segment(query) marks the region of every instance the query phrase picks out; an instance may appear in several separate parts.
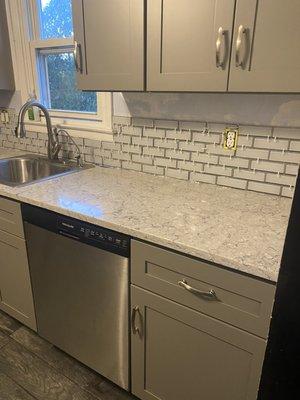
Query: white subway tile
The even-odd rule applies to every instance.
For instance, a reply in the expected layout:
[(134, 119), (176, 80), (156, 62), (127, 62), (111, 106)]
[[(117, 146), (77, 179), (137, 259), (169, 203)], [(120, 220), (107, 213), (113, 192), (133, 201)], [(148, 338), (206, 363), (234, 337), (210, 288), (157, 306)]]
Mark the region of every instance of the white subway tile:
[(131, 141), (137, 139), (136, 137), (132, 137), (128, 135), (115, 135), (114, 138), (114, 142), (117, 143), (131, 144)]
[(239, 132), (244, 135), (261, 136), (265, 137), (273, 135), (272, 134), (272, 129), (271, 127), (261, 126), (257, 126), (241, 125), (239, 128)]
[(274, 128), (273, 135), (274, 137), (290, 139), (296, 139), (300, 140), (300, 128)]
[(109, 158), (111, 157), (111, 151), (103, 149), (96, 148), (95, 150), (94, 148), (94, 154), (95, 156), (99, 156)]
[(168, 168), (167, 170), (166, 168), (165, 174), (166, 176), (178, 179), (184, 180), (188, 180), (189, 176), (189, 172), (187, 171), (175, 169), (172, 169)]
[(231, 176), (232, 172), (232, 168), (225, 167), (221, 166), (213, 165), (204, 165), (204, 172), (213, 174), (227, 176)]
[(247, 159), (239, 158), (234, 156), (230, 158), (231, 157), (227, 157), (221, 156), (219, 160), (219, 164), (222, 165), (230, 166), (235, 167), (248, 168), (250, 163), (251, 162)]
[(267, 173), (266, 178), (266, 182), (274, 183), (282, 185), (290, 185), (294, 186), (296, 181), (296, 176), (277, 174)]
[(131, 155), (127, 153), (118, 151), (112, 151), (112, 158), (115, 159), (126, 161), (131, 160)]
[(119, 116), (113, 116), (113, 123), (119, 125), (131, 125), (131, 117)]
[(172, 149), (177, 149), (177, 141), (175, 140), (165, 140), (155, 139), (154, 142), (154, 146), (161, 147), (159, 148)]
[(220, 145), (209, 144), (205, 146), (207, 147), (206, 148), (207, 152), (212, 154), (226, 156), (233, 156), (235, 155), (235, 151), (234, 150), (230, 150), (224, 149), (224, 148), (222, 144)]
[(153, 146), (154, 142), (152, 138), (140, 137), (133, 137), (132, 139), (132, 143), (136, 145), (147, 146)]
[(183, 150), (195, 152), (199, 151), (200, 152), (204, 152), (206, 148), (203, 144), (194, 142), (179, 142), (178, 147)]
[(213, 143), (220, 144), (220, 143), (222, 139), (222, 134), (210, 133), (209, 134), (200, 132), (194, 132), (193, 135), (193, 140), (196, 142), (209, 143)]
[(258, 182), (252, 182), (252, 181), (248, 183), (248, 189), (251, 190), (264, 193), (273, 194), (279, 195), (281, 187), (276, 185)]
[(154, 147), (143, 147), (143, 154), (147, 155), (151, 155), (160, 157), (164, 157), (165, 153), (165, 149)]
[(270, 160), (283, 162), (288, 163), (300, 163), (300, 153), (292, 152), (284, 151), (286, 152), (275, 151), (271, 151), (270, 156)]
[(172, 158), (180, 160), (189, 160), (191, 155), (191, 153), (190, 152), (177, 150), (176, 151), (167, 149), (166, 152), (166, 157), (168, 158)]
[(135, 163), (126, 161), (123, 161), (122, 164), (122, 168), (129, 170), (140, 171), (142, 170), (142, 165), (140, 164)]
[(195, 172), (203, 172), (203, 164), (199, 163), (195, 163), (188, 161), (178, 161), (178, 168), (185, 170), (187, 170)]
[(293, 164), (290, 164), (286, 165), (285, 169), (285, 173), (287, 174), (296, 175), (298, 174), (299, 166), (300, 165)]
[[(290, 148), (288, 148), (292, 151), (296, 151), (300, 152), (300, 141), (296, 141), (294, 140), (290, 142)], [(299, 138), (300, 140), (300, 137)]]
[(126, 135), (137, 136), (141, 136), (143, 131), (144, 130), (140, 127), (130, 126), (122, 126), (122, 134)]
[(260, 170), (260, 171), (277, 172), (283, 173), (284, 171), (284, 164), (275, 162), (266, 161), (262, 161), (256, 162), (258, 161), (252, 161), (251, 164), (251, 169)]
[(217, 184), (224, 186), (226, 186), (241, 189), (246, 189), (247, 183), (247, 181), (245, 180), (237, 179), (229, 177), (219, 176), (217, 179)]
[(158, 138), (165, 138), (166, 134), (165, 130), (161, 129), (150, 128), (146, 128), (143, 133), (144, 138), (145, 137)]
[(133, 126), (148, 127), (153, 127), (154, 125), (154, 123), (152, 119), (142, 118), (134, 118), (136, 117), (132, 118), (132, 124)]
[(132, 157), (132, 161), (135, 162), (143, 164), (147, 164), (151, 165), (153, 164), (153, 160), (152, 157), (148, 156), (138, 155), (133, 154)]
[(265, 138), (256, 138), (254, 141), (254, 147), (266, 149), (279, 150), (286, 150), (288, 149), (289, 141), (287, 140), (278, 139), (274, 140), (274, 138), (267, 139)]
[(282, 191), (281, 194), (282, 196), (292, 198), (294, 194), (294, 188), (286, 187), (282, 187)]
[(154, 126), (158, 127), (156, 128), (171, 129), (177, 129), (178, 127), (178, 121), (170, 120), (154, 120)]
[(218, 164), (218, 156), (208, 154), (204, 153), (192, 153), (191, 158), (192, 161), (207, 163), (214, 164)]
[[(110, 150), (121, 150), (121, 144), (114, 142), (102, 142), (102, 144), (99, 141), (98, 143), (102, 145), (101, 146), (103, 149)], [(96, 147), (100, 147), (98, 146), (93, 146)]]
[(156, 166), (150, 165), (143, 165), (142, 167), (142, 171), (148, 173), (158, 175), (163, 175), (164, 173), (164, 168)]
[(190, 177), (191, 181), (196, 182), (200, 182), (214, 184), (216, 183), (216, 176), (214, 175), (202, 173), (191, 172)]
[(191, 140), (192, 135), (190, 131), (172, 130), (167, 130), (166, 132), (166, 136), (168, 139), (185, 140)]
[(142, 149), (143, 148), (138, 145), (131, 145), (123, 144), (121, 148), (122, 151), (125, 152), (137, 154), (141, 154), (142, 150)]
[(236, 178), (249, 180), (258, 181), (265, 181), (265, 173), (257, 171), (241, 170), (236, 169), (235, 171), (234, 169), (234, 177)]
[(238, 136), (237, 145), (239, 147), (244, 146), (248, 147), (252, 147), (254, 139), (253, 137), (244, 135), (240, 135)]
[(177, 165), (176, 160), (173, 159), (171, 160), (167, 158), (157, 157), (154, 160), (154, 165), (161, 166), (161, 167), (176, 168)]
[(250, 148), (246, 148), (242, 149), (238, 148), (236, 152), (236, 155), (237, 157), (255, 159), (259, 158), (262, 159), (268, 159), (269, 153), (269, 151), (267, 150), (258, 149)]

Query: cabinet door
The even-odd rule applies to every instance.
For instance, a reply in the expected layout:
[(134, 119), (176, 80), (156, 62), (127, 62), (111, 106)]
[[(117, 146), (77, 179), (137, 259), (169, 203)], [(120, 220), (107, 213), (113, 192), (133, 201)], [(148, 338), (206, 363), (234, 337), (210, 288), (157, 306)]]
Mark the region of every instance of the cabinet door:
[(132, 286), (132, 392), (143, 400), (180, 400), (184, 399), (195, 400), (203, 399), (216, 400), (253, 400), (257, 399), (257, 393), (266, 344), (264, 340), (173, 302), (139, 288)]
[(270, 92), (300, 92), (300, 53), (299, 49), (300, 37), (300, 0), (237, 0), (236, 14), (229, 86), (229, 91)]
[(8, 28), (7, 24), (6, 9), (6, 2), (3, 0), (0, 3), (0, 89), (7, 90), (14, 90), (15, 86), (14, 81), (14, 77), (10, 46)]
[(235, 0), (176, 0), (150, 0), (148, 4), (147, 19), (148, 17), (147, 36), (148, 45), (147, 54), (147, 90), (152, 91), (227, 91), (228, 69)]
[(6, 312), (26, 325), (35, 330), (36, 330), (36, 323), (31, 286), (25, 241), (22, 239), (4, 232), (0, 230), (0, 309)]
[(75, 47), (75, 59), (77, 63), (77, 79), (78, 87), (83, 90), (94, 90), (111, 91), (118, 90), (127, 91), (144, 90), (144, 0), (73, 0), (73, 12)]

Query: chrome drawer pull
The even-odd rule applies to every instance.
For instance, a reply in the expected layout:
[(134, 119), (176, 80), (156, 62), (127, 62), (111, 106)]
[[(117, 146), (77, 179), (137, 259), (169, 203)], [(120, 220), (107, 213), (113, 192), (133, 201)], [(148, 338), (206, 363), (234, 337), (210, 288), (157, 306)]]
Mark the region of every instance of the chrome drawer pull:
[(236, 43), (236, 52), (235, 59), (236, 67), (240, 67), (244, 68), (246, 62), (247, 52), (245, 49), (245, 53), (243, 58), (242, 60), (240, 54), (241, 50), (241, 47), (244, 39), (245, 47), (246, 45), (245, 41), (246, 39), (247, 29), (242, 25), (240, 25), (238, 29), (238, 33)]
[(211, 290), (207, 292), (201, 291), (188, 285), (186, 280), (184, 279), (180, 281), (179, 280), (178, 285), (182, 287), (191, 293), (192, 293), (201, 297), (203, 297), (207, 299), (217, 300), (217, 298), (216, 294), (214, 290)]
[(74, 41), (74, 58), (75, 68), (78, 73), (82, 74), (83, 70), (82, 65), (82, 53), (81, 44), (76, 41)]
[(132, 326), (132, 330), (133, 334), (140, 333), (140, 329), (137, 327), (135, 321), (136, 323), (136, 314), (139, 313), (139, 308), (140, 307), (136, 306), (132, 309), (132, 316), (131, 320)]
[[(221, 26), (218, 31), (218, 34), (216, 42), (216, 66), (222, 68), (226, 67), (225, 66), (226, 56), (226, 36), (225, 38), (226, 30), (225, 32)], [(221, 52), (222, 42), (224, 42), (224, 47), (225, 47), (224, 51), (224, 55), (222, 61), (221, 58)]]

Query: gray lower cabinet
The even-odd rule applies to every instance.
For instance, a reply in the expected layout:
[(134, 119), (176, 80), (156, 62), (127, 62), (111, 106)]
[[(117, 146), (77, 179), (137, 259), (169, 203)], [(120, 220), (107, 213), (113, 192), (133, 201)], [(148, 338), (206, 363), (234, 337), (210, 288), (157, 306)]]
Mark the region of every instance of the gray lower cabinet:
[(300, 92), (300, 53), (299, 49), (300, 37), (300, 0), (237, 0), (232, 55), (229, 83), (229, 91), (258, 92)]
[(79, 89), (85, 90), (118, 91), (144, 91), (144, 0), (72, 0), (73, 8), (74, 33), (75, 43), (75, 60), (77, 67), (77, 82)]
[(152, 0), (147, 2), (147, 90), (152, 91), (227, 91), (230, 49), (235, 0)]
[(36, 322), (31, 284), (27, 254), (26, 243), (24, 238), (23, 225), (21, 215), (20, 204), (6, 199), (0, 198), (0, 309), (7, 313), (32, 329), (36, 331)]
[(180, 400), (184, 399), (193, 400), (205, 399), (212, 400), (256, 400), (266, 344), (265, 340), (157, 295), (132, 285), (131, 289), (132, 307), (132, 390), (135, 395), (144, 400)]

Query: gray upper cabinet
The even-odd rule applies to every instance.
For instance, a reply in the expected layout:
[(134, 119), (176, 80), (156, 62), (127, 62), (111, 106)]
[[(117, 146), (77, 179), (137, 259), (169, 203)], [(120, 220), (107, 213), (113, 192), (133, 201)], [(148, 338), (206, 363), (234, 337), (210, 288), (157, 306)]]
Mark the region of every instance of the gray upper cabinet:
[(300, 92), (300, 26), (299, 22), (300, 8), (299, 0), (137, 0), (73, 0), (74, 27), (76, 48), (75, 53), (78, 88), (85, 90), (124, 91), (193, 92)]
[(144, 0), (73, 0), (73, 10), (75, 49), (75, 61), (77, 65), (77, 81), (79, 89), (85, 90), (118, 91), (144, 91)]
[(143, 400), (198, 400), (202, 399), (215, 400), (256, 400), (266, 343), (264, 340), (212, 318), (142, 289), (132, 286), (131, 293), (132, 297), (133, 327), (131, 348), (132, 352), (132, 392)]
[(300, 53), (299, 49), (300, 37), (300, 0), (237, 0), (231, 67), (229, 83), (229, 91), (258, 92), (300, 92)]
[(5, 1), (1, 0), (0, 3), (0, 90), (14, 90), (15, 86), (14, 79), (13, 67), (12, 63), (10, 46), (8, 28), (7, 23), (6, 12), (6, 8)]
[(235, 0), (149, 0), (147, 9), (147, 90), (152, 91), (227, 91), (229, 60)]

